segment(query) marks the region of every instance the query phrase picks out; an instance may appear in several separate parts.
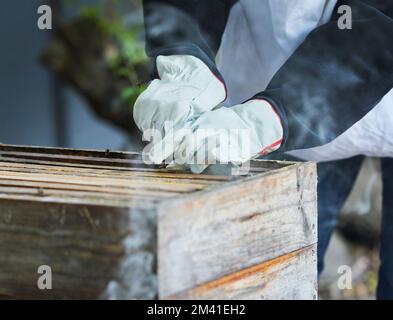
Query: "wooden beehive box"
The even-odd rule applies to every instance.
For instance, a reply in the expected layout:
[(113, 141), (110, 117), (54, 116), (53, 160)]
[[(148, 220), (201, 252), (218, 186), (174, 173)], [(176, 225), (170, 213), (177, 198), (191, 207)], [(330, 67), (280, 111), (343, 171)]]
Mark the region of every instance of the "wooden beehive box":
[[(85, 151), (0, 145), (0, 298), (89, 299), (288, 299), (315, 299), (317, 295), (316, 246), (317, 239), (316, 172), (314, 163), (253, 161), (248, 175), (240, 177), (212, 174), (195, 175), (185, 172), (171, 172), (165, 169), (143, 164), (140, 154), (105, 151)], [(37, 287), (38, 269), (42, 265), (50, 266), (52, 274), (52, 289), (42, 290)]]

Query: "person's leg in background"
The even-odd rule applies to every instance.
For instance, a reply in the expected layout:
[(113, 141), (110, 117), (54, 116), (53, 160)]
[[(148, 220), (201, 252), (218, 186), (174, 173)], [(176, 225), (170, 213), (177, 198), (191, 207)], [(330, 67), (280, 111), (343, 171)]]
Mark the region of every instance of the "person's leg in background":
[(379, 276), (377, 292), (377, 299), (393, 299), (393, 159), (389, 158), (380, 160), (382, 161), (383, 189), (383, 206), (380, 243), (380, 254), (381, 264), (379, 272)]
[(349, 194), (353, 186), (359, 172), (364, 159), (363, 155), (349, 159), (331, 162), (321, 163), (318, 164), (318, 275), (320, 276), (324, 267), (324, 257), (327, 250), (332, 233), (336, 227), (337, 217)]

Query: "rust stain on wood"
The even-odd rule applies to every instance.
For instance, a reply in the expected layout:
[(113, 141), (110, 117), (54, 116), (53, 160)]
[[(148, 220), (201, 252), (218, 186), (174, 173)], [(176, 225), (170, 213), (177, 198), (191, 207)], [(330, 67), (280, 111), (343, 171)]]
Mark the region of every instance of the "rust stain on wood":
[[(259, 273), (268, 274), (271, 269), (275, 267), (286, 263), (293, 258), (297, 256), (310, 249), (313, 245), (306, 247), (289, 253), (270, 260), (257, 265), (253, 266), (223, 277), (201, 285), (195, 288), (189, 289), (184, 292), (169, 296), (164, 298), (170, 300), (176, 299), (180, 296), (203, 296), (205, 293), (217, 288), (230, 284), (248, 277)], [(274, 273), (270, 273), (269, 277), (274, 277)]]

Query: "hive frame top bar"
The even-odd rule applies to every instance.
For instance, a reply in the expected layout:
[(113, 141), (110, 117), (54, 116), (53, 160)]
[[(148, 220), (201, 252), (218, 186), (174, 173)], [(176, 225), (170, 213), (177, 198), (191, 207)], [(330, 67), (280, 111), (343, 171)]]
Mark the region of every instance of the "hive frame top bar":
[[(0, 161), (5, 161), (13, 156), (16, 156), (23, 161), (23, 159), (28, 160), (30, 156), (36, 159), (45, 158), (49, 160), (54, 159), (58, 159), (64, 162), (79, 163), (78, 160), (87, 162), (90, 161), (99, 164), (102, 162), (111, 162), (114, 168), (118, 166), (131, 167), (136, 167), (139, 165), (143, 168), (147, 167), (162, 172), (174, 172), (157, 165), (148, 165), (143, 162), (141, 153), (128, 151), (116, 151), (108, 149), (104, 150), (86, 149), (61, 148), (33, 146), (17, 145), (6, 144), (0, 143)], [(263, 172), (280, 168), (295, 164), (297, 162), (269, 160), (252, 160), (250, 173), (258, 173), (262, 171), (257, 168), (264, 168)], [(196, 178), (201, 175), (192, 175)], [(179, 173), (188, 174), (184, 171)], [(201, 174), (202, 176), (206, 176), (206, 174)], [(265, 167), (261, 165), (265, 163)]]
[(294, 162), (256, 160), (251, 162), (249, 174), (243, 176), (234, 176), (229, 174), (228, 166), (217, 166), (219, 170), (209, 170), (204, 174), (197, 175), (189, 172), (175, 172), (156, 165), (145, 164), (140, 153), (105, 150), (84, 150), (60, 148), (9, 145), (0, 143), (0, 198), (52, 202), (117, 206), (133, 206), (137, 205), (146, 206), (147, 202), (152, 204), (168, 198), (174, 198), (197, 192), (211, 190), (220, 185), (251, 178), (296, 165)]

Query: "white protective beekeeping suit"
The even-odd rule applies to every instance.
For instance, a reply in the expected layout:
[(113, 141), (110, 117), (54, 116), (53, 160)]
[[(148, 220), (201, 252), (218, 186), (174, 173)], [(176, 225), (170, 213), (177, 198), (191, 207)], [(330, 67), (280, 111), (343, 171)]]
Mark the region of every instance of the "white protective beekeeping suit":
[[(232, 9), (223, 38), (219, 60), (219, 69), (225, 79), (228, 89), (227, 105), (234, 105), (242, 102), (255, 94), (264, 90), (275, 74), (307, 36), (311, 32), (319, 26), (329, 21), (338, 0), (240, 0)], [(364, 117), (341, 135), (327, 145), (310, 149), (292, 151), (291, 154), (307, 160), (326, 161), (346, 158), (360, 154), (384, 157), (393, 155), (393, 115), (391, 111), (393, 103), (393, 89), (382, 100), (377, 106)]]

